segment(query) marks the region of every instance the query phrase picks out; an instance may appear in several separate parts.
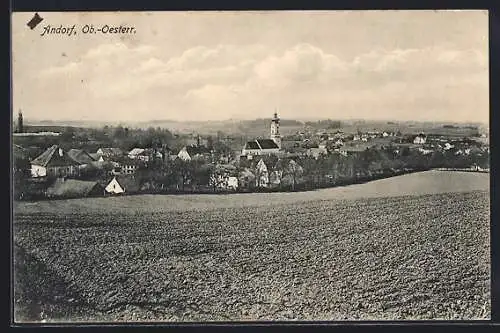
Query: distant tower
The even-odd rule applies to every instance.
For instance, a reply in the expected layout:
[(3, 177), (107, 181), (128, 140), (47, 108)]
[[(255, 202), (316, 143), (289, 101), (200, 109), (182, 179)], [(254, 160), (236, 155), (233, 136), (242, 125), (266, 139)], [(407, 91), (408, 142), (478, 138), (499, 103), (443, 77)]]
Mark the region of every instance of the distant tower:
[(23, 133), (23, 116), (21, 110), (19, 110), (18, 117), (17, 128), (17, 132), (19, 133)]
[(279, 132), (279, 128), (280, 120), (278, 117), (277, 112), (275, 112), (274, 115), (274, 117), (271, 122), (271, 134), (270, 138), (277, 144), (280, 149), (281, 149), (281, 136)]

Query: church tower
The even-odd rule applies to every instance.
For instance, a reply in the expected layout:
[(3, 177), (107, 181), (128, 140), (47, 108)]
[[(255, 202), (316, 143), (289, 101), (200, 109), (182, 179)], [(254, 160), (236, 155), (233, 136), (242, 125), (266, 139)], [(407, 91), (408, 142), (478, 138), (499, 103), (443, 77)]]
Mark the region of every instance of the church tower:
[(275, 112), (274, 115), (274, 117), (271, 122), (271, 134), (270, 138), (277, 144), (280, 149), (281, 149), (281, 136), (279, 132), (279, 126), (280, 120), (278, 117), (277, 112)]
[(23, 116), (21, 111), (20, 109), (18, 115), (17, 128), (17, 132), (19, 133), (23, 133)]

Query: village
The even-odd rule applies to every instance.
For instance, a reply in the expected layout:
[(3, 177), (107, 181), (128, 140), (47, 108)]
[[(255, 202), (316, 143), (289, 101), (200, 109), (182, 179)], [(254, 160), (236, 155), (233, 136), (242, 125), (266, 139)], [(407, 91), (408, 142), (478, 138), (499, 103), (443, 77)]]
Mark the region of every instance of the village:
[[(145, 193), (212, 193), (307, 190), (366, 181), (411, 172), (436, 168), (489, 172), (489, 150), (487, 134), (477, 132), (469, 137), (419, 133), (415, 135), (403, 134), (399, 131), (384, 130), (362, 131), (347, 133), (338, 129), (312, 130), (306, 127), (289, 136), (280, 134), (280, 119), (276, 111), (269, 123), (270, 137), (253, 138), (242, 144), (221, 135), (216, 138), (194, 134), (175, 141), (175, 137), (168, 141), (158, 137), (127, 150), (119, 147), (102, 146), (92, 151), (85, 147), (77, 146), (78, 139), (74, 133), (62, 133), (46, 131), (26, 132), (23, 127), (23, 118), (21, 111), (18, 116), (13, 149), (15, 198), (19, 200), (34, 200), (52, 198), (75, 198), (93, 196), (106, 196)], [(42, 139), (46, 144), (51, 137), (54, 143), (40, 153), (33, 153), (33, 144), (22, 146), (22, 138)], [(121, 133), (117, 140), (121, 143), (128, 134)], [(40, 150), (41, 145), (34, 146)]]

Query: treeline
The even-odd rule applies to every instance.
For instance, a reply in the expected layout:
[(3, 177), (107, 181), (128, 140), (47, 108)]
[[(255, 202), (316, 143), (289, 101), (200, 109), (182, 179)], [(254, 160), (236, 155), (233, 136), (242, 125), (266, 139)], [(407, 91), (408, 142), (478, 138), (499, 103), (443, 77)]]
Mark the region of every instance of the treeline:
[(171, 146), (175, 146), (179, 140), (168, 130), (163, 128), (152, 128), (144, 129), (130, 128), (121, 126), (111, 127), (105, 126), (102, 128), (82, 128), (68, 127), (60, 128), (60, 136), (28, 137), (16, 137), (14, 142), (25, 147), (39, 147), (39, 154), (52, 145), (58, 145), (66, 150), (74, 148), (83, 149), (89, 152), (93, 152), (102, 147), (116, 147), (127, 151), (137, 147), (146, 148), (157, 148), (163, 145)]
[(328, 119), (326, 120), (321, 120), (314, 122), (311, 121), (305, 122), (305, 125), (308, 126), (315, 128), (328, 129), (337, 129), (341, 128), (342, 125), (341, 121)]
[[(345, 156), (334, 154), (324, 155), (317, 159), (306, 156), (290, 158), (279, 158), (275, 156), (263, 156), (249, 160), (243, 159), (238, 163), (226, 165), (219, 165), (205, 161), (201, 159), (189, 161), (177, 159), (166, 164), (160, 163), (138, 171), (137, 176), (143, 182), (150, 182), (153, 188), (168, 191), (172, 190), (186, 192), (203, 189), (214, 192), (224, 188), (224, 182), (228, 176), (238, 177), (238, 187), (240, 191), (254, 191), (263, 188), (278, 190), (310, 189), (364, 181), (391, 176), (407, 172), (428, 170), (434, 168), (469, 168), (473, 166), (478, 166), (482, 168), (489, 168), (489, 154), (485, 152), (469, 155), (456, 155), (450, 152), (437, 152), (430, 154), (423, 154), (417, 150), (411, 150), (407, 148), (400, 150), (393, 147), (388, 147), (383, 149), (368, 149), (357, 154)], [(258, 165), (261, 158), (267, 168), (267, 173), (264, 178)], [(261, 179), (267, 179), (268, 183), (263, 183)]]

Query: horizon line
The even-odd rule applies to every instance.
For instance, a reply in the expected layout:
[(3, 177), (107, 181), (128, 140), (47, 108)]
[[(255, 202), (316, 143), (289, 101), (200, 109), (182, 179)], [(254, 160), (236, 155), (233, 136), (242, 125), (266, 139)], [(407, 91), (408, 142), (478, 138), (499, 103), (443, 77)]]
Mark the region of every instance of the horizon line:
[[(79, 122), (83, 123), (87, 122), (92, 123), (102, 123), (125, 124), (142, 124), (162, 122), (189, 123), (219, 122), (240, 121), (250, 121), (272, 119), (272, 117), (259, 117), (251, 119), (239, 118), (231, 118), (207, 120), (187, 120), (165, 119), (133, 120), (108, 120), (86, 119), (56, 119), (34, 118), (28, 118), (23, 116), (23, 120), (26, 126), (30, 122)], [(322, 117), (300, 118), (286, 118), (280, 117), (280, 120), (307, 122), (313, 122), (330, 120), (333, 121), (350, 121), (348, 122), (357, 121), (382, 122), (409, 123), (407, 122), (424, 123), (439, 123), (462, 124), (468, 124), (472, 123), (489, 125), (489, 120), (485, 121), (477, 120), (468, 120), (464, 121), (439, 119), (433, 120), (429, 119), (423, 120), (414, 119), (402, 120), (391, 118), (384, 119), (370, 118), (342, 118)], [(16, 120), (18, 118), (14, 116), (12, 120)]]

